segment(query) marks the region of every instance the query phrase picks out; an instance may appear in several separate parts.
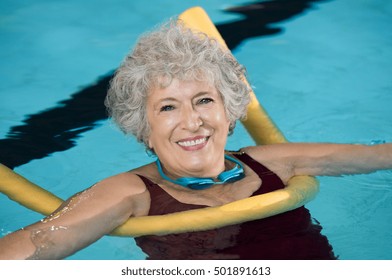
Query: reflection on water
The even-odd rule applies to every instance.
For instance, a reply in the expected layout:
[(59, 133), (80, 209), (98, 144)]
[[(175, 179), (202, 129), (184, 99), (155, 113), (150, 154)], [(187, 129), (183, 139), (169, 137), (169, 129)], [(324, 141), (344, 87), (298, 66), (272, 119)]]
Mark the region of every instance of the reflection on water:
[(9, 168), (13, 168), (25, 164), (34, 159), (40, 159), (45, 157), (52, 153), (59, 151), (64, 151), (75, 146), (75, 141), (82, 133), (94, 128), (97, 121), (107, 118), (103, 101), (106, 95), (107, 87), (111, 76), (106, 76), (101, 79), (95, 84), (80, 91), (72, 95), (71, 99), (65, 100), (59, 103), (58, 107), (48, 109), (42, 112), (28, 116), (24, 122), (24, 125), (16, 126), (11, 128), (6, 139), (0, 139), (0, 161)]

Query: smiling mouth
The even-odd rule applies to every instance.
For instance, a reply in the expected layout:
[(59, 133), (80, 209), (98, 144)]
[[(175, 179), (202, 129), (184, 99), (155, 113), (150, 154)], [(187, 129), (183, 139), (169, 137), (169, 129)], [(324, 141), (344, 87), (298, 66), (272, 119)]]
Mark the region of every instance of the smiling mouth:
[(192, 147), (196, 146), (201, 145), (207, 142), (208, 138), (209, 137), (207, 137), (199, 138), (199, 139), (184, 141), (179, 141), (177, 142), (180, 146), (185, 147)]

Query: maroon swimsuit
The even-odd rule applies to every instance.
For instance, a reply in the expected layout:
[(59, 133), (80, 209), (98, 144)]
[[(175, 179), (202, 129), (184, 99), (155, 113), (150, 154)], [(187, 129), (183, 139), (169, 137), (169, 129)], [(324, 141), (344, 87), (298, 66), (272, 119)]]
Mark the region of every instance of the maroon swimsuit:
[[(305, 207), (300, 208), (268, 218), (220, 228), (213, 230), (159, 236), (149, 235), (135, 238), (137, 245), (148, 255), (147, 259), (273, 259), (336, 259), (326, 237), (320, 234), (322, 227), (311, 218), (309, 211)], [(151, 197), (151, 203), (149, 215), (160, 215), (206, 207), (208, 206), (182, 203), (171, 196), (156, 184), (143, 176), (139, 175), (146, 185)], [(245, 153), (234, 153), (233, 155), (254, 170), (262, 180), (261, 187), (251, 195), (253, 196), (269, 192), (286, 187), (277, 175), (253, 159)]]

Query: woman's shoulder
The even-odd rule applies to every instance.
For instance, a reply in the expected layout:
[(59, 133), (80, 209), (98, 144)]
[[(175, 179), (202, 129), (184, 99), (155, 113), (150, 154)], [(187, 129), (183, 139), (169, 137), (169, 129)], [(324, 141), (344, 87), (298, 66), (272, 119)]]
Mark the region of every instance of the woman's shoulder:
[(151, 200), (149, 191), (147, 189), (145, 184), (142, 179), (134, 169), (129, 171), (123, 172), (106, 178), (100, 181), (93, 186), (95, 189), (95, 193), (103, 195), (107, 203), (114, 205), (118, 205), (122, 204), (127, 205), (132, 207), (132, 216), (143, 216), (147, 215), (150, 207), (150, 202)]
[(283, 143), (274, 144), (251, 146), (245, 147), (240, 149), (241, 152), (245, 153), (255, 160), (261, 164), (265, 166), (279, 176), (282, 181), (286, 183), (293, 175), (290, 165), (290, 161), (287, 156), (290, 154), (288, 150), (292, 150), (289, 144)]
[(298, 147), (290, 143), (275, 143), (271, 144), (259, 145), (243, 147), (239, 151), (247, 154), (252, 157), (258, 161), (278, 161), (293, 153), (293, 151), (298, 151)]
[(96, 184), (104, 188), (108, 187), (114, 191), (120, 191), (124, 193), (127, 193), (131, 195), (136, 195), (147, 191), (145, 184), (140, 176), (145, 176), (151, 171), (148, 171), (152, 168), (148, 165), (120, 173), (111, 176), (104, 179)]

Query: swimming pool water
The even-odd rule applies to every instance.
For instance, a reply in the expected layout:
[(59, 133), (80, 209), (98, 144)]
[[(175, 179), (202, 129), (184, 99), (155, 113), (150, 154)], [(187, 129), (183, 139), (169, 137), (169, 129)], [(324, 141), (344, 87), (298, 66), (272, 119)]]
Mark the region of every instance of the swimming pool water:
[[(195, 1), (152, 1), (147, 6), (142, 2), (126, 0), (114, 1), (13, 1), (8, 0), (0, 2), (0, 71), (2, 79), (0, 86), (0, 162), (11, 163), (16, 171), (64, 199), (101, 179), (151, 161), (140, 144), (132, 138), (126, 138), (105, 118), (102, 103), (107, 79), (140, 34), (162, 21), (194, 5)], [(209, 14), (231, 47), (234, 54), (247, 68), (249, 78), (260, 101), (289, 140), (305, 142), (377, 143), (392, 140), (392, 94), (392, 30), (392, 3), (380, 0), (312, 1), (197, 1)], [(308, 206), (312, 214), (321, 224), (326, 235), (340, 259), (392, 259), (392, 171), (384, 171), (368, 175), (320, 178), (321, 192)], [(144, 253), (136, 246), (131, 238), (106, 237), (68, 259), (144, 259)], [(40, 215), (26, 209), (0, 194), (0, 235), (40, 219)], [(229, 141), (227, 149), (235, 149), (253, 143), (240, 123)], [(235, 5), (247, 7), (237, 12), (224, 10)]]

